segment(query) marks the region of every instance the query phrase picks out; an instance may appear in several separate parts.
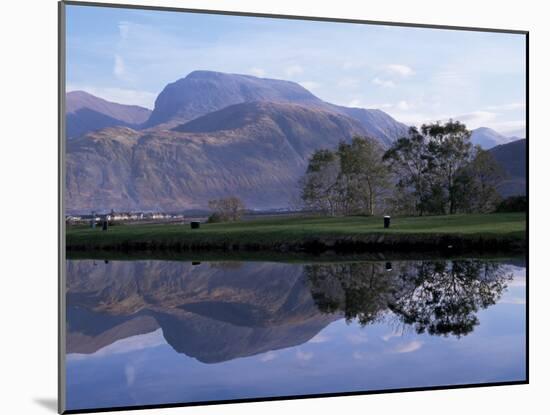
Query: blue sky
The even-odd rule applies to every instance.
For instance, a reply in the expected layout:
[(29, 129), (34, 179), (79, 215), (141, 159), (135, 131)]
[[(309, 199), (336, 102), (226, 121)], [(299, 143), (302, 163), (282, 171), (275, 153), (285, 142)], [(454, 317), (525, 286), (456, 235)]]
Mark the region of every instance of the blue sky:
[(525, 135), (525, 39), (523, 35), (288, 20), (77, 6), (67, 6), (67, 91), (80, 89), (116, 102), (153, 107), (155, 98), (165, 85), (199, 69), (248, 74), (264, 77), (291, 80), (299, 83), (324, 100), (341, 105), (382, 109), (400, 121), (410, 124), (453, 118), (462, 120), (471, 128), (486, 126), (508, 135)]

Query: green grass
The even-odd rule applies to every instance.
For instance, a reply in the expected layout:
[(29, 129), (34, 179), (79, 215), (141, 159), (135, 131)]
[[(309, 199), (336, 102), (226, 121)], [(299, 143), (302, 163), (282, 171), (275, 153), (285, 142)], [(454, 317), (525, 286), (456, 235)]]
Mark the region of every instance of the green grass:
[(93, 229), (86, 227), (72, 227), (67, 229), (67, 247), (93, 247), (97, 248), (114, 247), (127, 243), (136, 244), (172, 245), (176, 244), (206, 248), (210, 245), (229, 244), (257, 244), (266, 246), (284, 243), (299, 243), (310, 239), (335, 240), (344, 238), (361, 239), (365, 237), (382, 234), (393, 235), (393, 239), (398, 240), (399, 235), (420, 237), (425, 239), (431, 236), (445, 235), (493, 239), (504, 238), (521, 240), (525, 239), (526, 213), (503, 213), (499, 214), (487, 214), (416, 217), (394, 217), (390, 229), (384, 229), (381, 217), (339, 217), (335, 218), (317, 217), (290, 217), (254, 220), (230, 223), (202, 224), (200, 229), (190, 229), (189, 224), (151, 225), (120, 225), (110, 227), (108, 231), (103, 231), (99, 228)]

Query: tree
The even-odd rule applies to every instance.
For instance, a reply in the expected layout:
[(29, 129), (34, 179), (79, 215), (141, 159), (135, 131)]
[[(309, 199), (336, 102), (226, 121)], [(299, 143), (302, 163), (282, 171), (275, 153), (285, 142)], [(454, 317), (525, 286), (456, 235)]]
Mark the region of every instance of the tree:
[(218, 221), (236, 221), (240, 219), (245, 209), (245, 205), (238, 197), (232, 196), (225, 198), (210, 200), (208, 203), (209, 208), (214, 211), (214, 212), (208, 220), (213, 222)]
[(473, 159), (467, 168), (465, 174), (471, 178), (471, 185), (470, 187), (472, 194), (470, 205), (474, 207), (475, 211), (484, 213), (493, 212), (502, 199), (497, 190), (497, 186), (504, 178), (505, 174), (502, 168), (498, 163), (490, 152), (484, 150), (480, 147), (476, 146), (474, 152)]
[(470, 141), (470, 133), (464, 124), (450, 120), (444, 124), (436, 123), (423, 125), (419, 130), (413, 127), (409, 131), (409, 136), (397, 140), (384, 155), (384, 160), (388, 163), (397, 177), (397, 191), (401, 193), (398, 200), (406, 199), (404, 193), (412, 194), (415, 200), (416, 212), (420, 214), (453, 214), (459, 211), (468, 212), (491, 212), (500, 198), (495, 186), (503, 179), (501, 169), (490, 153), (472, 145)]
[(431, 193), (434, 186), (429, 175), (428, 137), (420, 133), (416, 127), (410, 127), (408, 137), (398, 138), (383, 156), (383, 160), (388, 163), (391, 169), (397, 177), (396, 190), (398, 202), (403, 198), (405, 193), (411, 193), (414, 200), (415, 209), (421, 216), (427, 211)]
[(307, 170), (302, 182), (302, 199), (306, 207), (330, 215), (363, 213), (373, 215), (378, 201), (389, 186), (389, 170), (382, 159), (383, 152), (381, 147), (374, 139), (358, 137), (354, 137), (350, 143), (341, 142), (336, 151), (324, 150), (317, 150), (310, 158)]
[(451, 214), (457, 213), (456, 212), (458, 202), (456, 180), (460, 173), (466, 166), (469, 162), (471, 158), (472, 145), (470, 141), (471, 132), (467, 129), (465, 125), (457, 121), (450, 120), (445, 124), (438, 123), (423, 125), (421, 128), (422, 134), (430, 138), (427, 148), (428, 150), (428, 159), (429, 171), (435, 175), (439, 180), (441, 187), (445, 190), (448, 208), (447, 212)]
[(364, 138), (355, 136), (350, 144), (341, 141), (337, 152), (340, 159), (340, 178), (345, 184), (345, 197), (347, 213), (353, 213), (354, 211), (365, 212), (370, 215), (374, 215), (376, 202), (389, 186), (389, 172), (388, 168), (382, 159), (383, 153), (381, 146), (374, 139), (368, 138)]
[(338, 207), (340, 196), (340, 192), (338, 188), (338, 180), (340, 172), (340, 168), (338, 156), (333, 152), (329, 150), (316, 150), (310, 158), (306, 173), (302, 181), (302, 189), (301, 196), (306, 208), (324, 213), (333, 216), (339, 210)]

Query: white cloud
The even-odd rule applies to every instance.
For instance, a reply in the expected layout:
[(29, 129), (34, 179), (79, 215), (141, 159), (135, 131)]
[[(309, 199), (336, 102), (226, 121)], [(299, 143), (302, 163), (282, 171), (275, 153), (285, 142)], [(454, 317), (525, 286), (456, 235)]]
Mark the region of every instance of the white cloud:
[(114, 57), (114, 61), (113, 72), (116, 77), (120, 78), (124, 76), (126, 72), (125, 68), (125, 64), (123, 59), (120, 55), (116, 54)]
[(266, 73), (265, 69), (254, 67), (252, 68), (250, 68), (249, 73), (255, 76), (260, 77), (265, 77)]
[(400, 101), (396, 104), (396, 108), (400, 110), (406, 111), (410, 109), (411, 107), (409, 103), (407, 101), (403, 100), (401, 101)]
[(363, 360), (367, 358), (367, 355), (363, 353), (358, 351), (354, 351), (352, 355), (353, 358), (357, 360)]
[(354, 78), (342, 78), (344, 79), (340, 79), (337, 83), (337, 86), (341, 88), (354, 88), (358, 86), (359, 84), (359, 80)]
[(385, 80), (378, 77), (375, 77), (372, 81), (373, 84), (387, 88), (393, 88), (396, 86), (394, 82), (390, 80)]
[(313, 353), (309, 352), (303, 352), (300, 350), (299, 349), (296, 353), (296, 356), (298, 360), (304, 361), (308, 361), (312, 359), (313, 355)]
[(414, 74), (414, 71), (409, 66), (401, 64), (389, 64), (384, 67), (386, 72), (392, 75), (396, 75), (402, 77), (408, 77)]
[(302, 74), (304, 71), (302, 67), (299, 65), (295, 64), (287, 67), (284, 72), (288, 77), (292, 77), (296, 75)]
[(488, 106), (486, 109), (492, 111), (509, 111), (518, 109), (525, 109), (526, 106), (525, 102), (515, 102), (513, 103), (505, 104)]
[(423, 342), (415, 340), (398, 346), (392, 351), (395, 353), (408, 353), (413, 352), (419, 350), (422, 346)]
[(271, 351), (269, 351), (261, 356), (259, 360), (262, 362), (268, 362), (273, 360), (277, 358), (277, 354)]
[(67, 84), (67, 91), (81, 90), (109, 101), (122, 104), (133, 105), (137, 105), (151, 109), (154, 107), (154, 102), (158, 94), (145, 91), (119, 88), (97, 87), (89, 85), (73, 84)]
[(320, 86), (320, 84), (316, 82), (312, 81), (302, 81), (298, 82), (300, 85), (309, 90), (314, 90), (319, 88)]

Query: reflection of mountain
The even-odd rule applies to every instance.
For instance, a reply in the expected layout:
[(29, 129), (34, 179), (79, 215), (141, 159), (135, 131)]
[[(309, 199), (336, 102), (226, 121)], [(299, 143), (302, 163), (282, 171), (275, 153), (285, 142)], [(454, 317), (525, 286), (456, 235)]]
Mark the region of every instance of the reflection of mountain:
[(68, 261), (68, 326), (67, 347), (68, 353), (92, 353), (118, 340), (155, 331), (160, 327), (167, 342), (177, 351), (209, 364), (299, 345), (311, 339), (332, 321), (344, 317), (349, 320), (356, 319), (364, 325), (391, 315), (402, 323), (413, 326), (418, 333), (427, 332), (433, 335), (467, 335), (478, 323), (476, 312), (495, 303), (506, 286), (507, 276), (498, 264), (478, 260), (402, 262), (391, 264), (377, 262), (301, 265), (269, 263), (207, 263), (194, 266), (188, 263), (163, 261), (116, 261), (108, 263), (89, 260)]
[(193, 266), (187, 263), (152, 261), (118, 262), (68, 261), (68, 334), (67, 347), (69, 353), (91, 353), (115, 341), (129, 336), (151, 332), (161, 327), (168, 343), (177, 351), (209, 363), (223, 361), (296, 345), (308, 341), (330, 322), (340, 317), (327, 315), (319, 312), (312, 298), (301, 268), (282, 264), (219, 264)]

